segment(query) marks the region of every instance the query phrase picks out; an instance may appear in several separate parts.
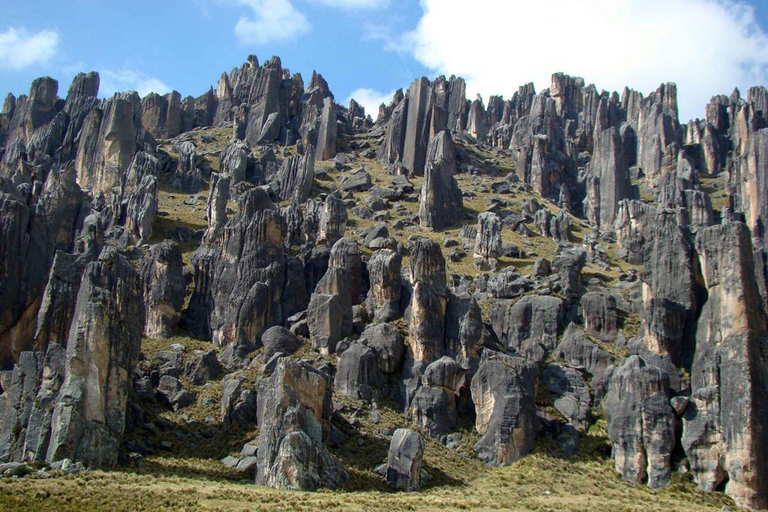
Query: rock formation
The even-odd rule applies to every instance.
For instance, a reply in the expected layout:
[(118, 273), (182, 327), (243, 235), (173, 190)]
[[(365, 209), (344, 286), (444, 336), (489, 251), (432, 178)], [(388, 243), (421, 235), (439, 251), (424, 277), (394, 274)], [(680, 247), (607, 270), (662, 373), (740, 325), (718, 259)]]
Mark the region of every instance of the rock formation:
[(324, 443), (329, 438), (331, 405), (330, 396), (330, 387), (327, 377), (310, 366), (283, 358), (278, 363), (270, 378), (262, 381), (258, 393), (258, 423), (260, 427), (256, 483), (280, 489), (309, 491), (322, 487), (337, 488), (348, 479), (347, 473), (327, 450)]
[(441, 231), (458, 222), (463, 217), (463, 201), (461, 191), (453, 175), (457, 173), (455, 159), (455, 147), (448, 132), (441, 132), (430, 143), (427, 155), (426, 169), (424, 175), (424, 182), (420, 196), (419, 211), (420, 224), (424, 228), (436, 231)]
[[(118, 463), (136, 464), (140, 455), (178, 457), (225, 432), (234, 438), (259, 427), (259, 438), (220, 462), (234, 471), (255, 472), (257, 483), (296, 491), (342, 487), (348, 477), (331, 450), (345, 460), (358, 444), (380, 463), (389, 444), (388, 461), (374, 471), (398, 490), (417, 490), (429, 481), (423, 458), (447, 449), (474, 455), (489, 465), (512, 464), (544, 437), (568, 457), (599, 456), (579, 449), (580, 436), (604, 416), (616, 470), (627, 481), (656, 488), (669, 484), (673, 472), (688, 470), (701, 489), (725, 491), (740, 506), (768, 508), (762, 411), (767, 410), (768, 247), (765, 234), (768, 161), (768, 92), (763, 86), (712, 98), (701, 119), (679, 124), (676, 85), (664, 84), (651, 93), (602, 91), (580, 78), (557, 73), (545, 91), (524, 84), (509, 98), (468, 99), (462, 78), (417, 79), (371, 119), (356, 100), (341, 106), (319, 73), (306, 82), (273, 58), (261, 64), (252, 56), (198, 96), (121, 93), (99, 100), (99, 74), (78, 74), (63, 99), (53, 78), (37, 78), (26, 95), (6, 97), (0, 115), (0, 471), (19, 476), (27, 469), (105, 468)], [(418, 432), (389, 429), (391, 407)], [(479, 441), (462, 431), (473, 420)]]

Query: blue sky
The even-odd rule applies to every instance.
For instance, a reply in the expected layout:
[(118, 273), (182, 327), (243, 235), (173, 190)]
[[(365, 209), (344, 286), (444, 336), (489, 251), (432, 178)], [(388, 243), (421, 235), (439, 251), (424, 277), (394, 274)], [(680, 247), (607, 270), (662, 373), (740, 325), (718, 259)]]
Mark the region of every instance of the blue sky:
[(520, 85), (533, 80), (539, 90), (547, 86), (550, 74), (557, 71), (583, 76), (601, 89), (620, 90), (626, 84), (647, 93), (663, 81), (678, 82), (682, 117), (702, 116), (707, 99), (716, 93), (730, 93), (733, 87), (767, 83), (768, 69), (768, 3), (764, 0), (581, 0), (400, 0), (166, 0), (121, 2), (104, 0), (0, 0), (0, 93), (24, 94), (35, 77), (46, 75), (59, 79), (61, 96), (77, 71), (98, 70), (102, 76), (102, 95), (128, 89), (163, 92), (173, 89), (197, 96), (216, 83), (221, 73), (241, 64), (251, 52), (263, 60), (278, 54), (285, 66), (309, 79), (314, 68), (325, 76), (338, 101), (345, 102), (352, 93), (370, 108), (420, 75), (455, 74), (466, 77), (470, 93), (511, 95)]

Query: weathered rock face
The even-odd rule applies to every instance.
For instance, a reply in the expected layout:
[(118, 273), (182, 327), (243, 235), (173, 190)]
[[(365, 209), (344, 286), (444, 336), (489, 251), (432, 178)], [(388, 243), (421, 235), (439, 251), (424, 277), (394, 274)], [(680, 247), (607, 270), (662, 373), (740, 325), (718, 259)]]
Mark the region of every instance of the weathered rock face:
[(173, 187), (181, 190), (186, 193), (197, 193), (202, 187), (202, 173), (196, 165), (197, 156), (194, 144), (188, 141), (180, 144), (178, 167), (174, 176)]
[(459, 221), (463, 215), (463, 198), (458, 184), (453, 176), (457, 171), (455, 158), (456, 150), (449, 133), (444, 131), (437, 134), (429, 145), (424, 180), (420, 197), (419, 218), (422, 227), (436, 231), (441, 231)]
[(536, 376), (536, 367), (524, 360), (486, 351), (479, 368), (471, 383), (471, 393), (477, 417), (476, 428), (482, 436), (474, 448), (479, 458), (486, 463), (494, 465), (509, 465), (533, 449), (534, 433), (534, 421), (536, 410), (534, 399)]
[(756, 245), (765, 250), (768, 246), (766, 231), (766, 223), (768, 223), (768, 211), (764, 203), (764, 199), (768, 194), (768, 182), (765, 177), (768, 166), (768, 129), (764, 128), (750, 134), (744, 144), (744, 151), (736, 169), (728, 173), (728, 187), (735, 211), (740, 211), (744, 213), (746, 223), (752, 231)]
[(182, 114), (181, 95), (176, 90), (162, 96), (156, 93), (150, 93), (142, 99), (141, 105), (142, 109), (141, 119), (143, 128), (153, 135), (153, 137), (162, 139), (175, 137), (181, 133), (182, 125)]
[(343, 201), (335, 195), (332, 194), (327, 196), (319, 211), (319, 234), (318, 239), (325, 240), (328, 245), (332, 245), (344, 235), (348, 218), (346, 207)]
[(595, 146), (594, 154), (590, 164), (591, 181), (586, 204), (587, 215), (594, 227), (602, 233), (611, 231), (616, 218), (619, 201), (632, 198), (632, 188), (621, 137), (618, 128), (612, 127), (599, 134)]
[(294, 312), (302, 310), (280, 299), (288, 296), (285, 292), (287, 283), (298, 280), (303, 284), (303, 274), (291, 272), (290, 257), (284, 248), (285, 224), (277, 209), (262, 189), (252, 188), (240, 196), (238, 214), (228, 221), (218, 238), (204, 242), (192, 257), (195, 288), (188, 308), (184, 313), (185, 325), (196, 335), (212, 339), (217, 346), (232, 346), (237, 350), (258, 346), (261, 334), (271, 326), (281, 324), (284, 319), (284, 310), (290, 306)]
[(697, 304), (697, 286), (695, 282), (692, 242), (683, 230), (677, 225), (674, 215), (669, 212), (661, 212), (655, 217), (648, 237), (652, 240), (645, 244), (646, 252), (642, 277), (644, 281), (643, 285), (644, 321), (643, 330), (645, 346), (654, 353), (670, 357), (675, 364), (689, 364), (692, 356), (695, 315)]
[(417, 390), (412, 400), (408, 411), (408, 415), (414, 424), (432, 437), (437, 437), (447, 434), (458, 422), (458, 414), (456, 408), (456, 397), (459, 387), (463, 384), (465, 371), (455, 360), (446, 355), (428, 365), (421, 378), (421, 386)]
[(385, 381), (384, 375), (379, 368), (376, 353), (369, 347), (361, 343), (352, 343), (342, 354), (339, 359), (334, 386), (336, 391), (347, 396), (369, 400), (379, 394), (379, 388)]
[(23, 352), (17, 365), (7, 378), (3, 378), (3, 392), (0, 397), (0, 461), (6, 462), (15, 461), (45, 462), (49, 440), (52, 409), (55, 405), (66, 371), (66, 350), (60, 345), (51, 342), (46, 352)]
[(354, 239), (350, 237), (343, 237), (334, 244), (331, 250), (329, 260), (329, 269), (335, 269), (341, 271), (345, 274), (348, 285), (348, 298), (344, 298), (344, 302), (349, 301), (350, 305), (356, 305), (361, 303), (367, 294), (367, 292), (363, 278), (363, 268), (362, 257), (358, 242)]
[(212, 172), (210, 182), (209, 195), (207, 205), (207, 215), (208, 227), (204, 236), (205, 242), (212, 242), (220, 235), (227, 222), (227, 204), (230, 198), (231, 180), (230, 176)]
[(266, 330), (262, 336), (262, 342), (264, 346), (264, 350), (262, 358), (266, 364), (275, 354), (282, 354), (286, 356), (290, 355), (300, 348), (302, 344), (300, 339), (289, 330), (281, 326), (274, 326)]
[(662, 171), (662, 164), (664, 157), (674, 152), (674, 148), (682, 145), (682, 134), (678, 119), (678, 114), (676, 104), (676, 86), (672, 84), (662, 84), (654, 94), (642, 100), (638, 110), (637, 122), (631, 121), (637, 128), (637, 163), (648, 179), (655, 179)]
[(615, 297), (607, 295), (591, 292), (584, 295), (581, 299), (582, 312), (586, 329), (590, 334), (603, 341), (610, 342), (615, 341), (618, 333), (618, 316)]
[(592, 377), (590, 381), (591, 386), (595, 393), (595, 402), (599, 402), (605, 393), (612, 371), (613, 357), (589, 339), (585, 332), (571, 322), (562, 336), (562, 340), (555, 351), (555, 355), (566, 362), (576, 366), (583, 367)]
[(446, 312), (445, 343), (446, 354), (456, 360), (462, 368), (472, 371), (476, 370), (479, 363), (479, 355), (481, 347), (481, 340), (484, 334), (484, 327), (482, 319), (482, 313), (476, 299), (463, 294), (449, 294)]
[(608, 426), (608, 433), (613, 445), (613, 452), (616, 468), (624, 479), (636, 485), (647, 483), (652, 489), (668, 485), (671, 471), (671, 455), (675, 445), (675, 433), (678, 420), (670, 404), (669, 379), (666, 373), (657, 367), (647, 365), (639, 356), (632, 356), (613, 373), (604, 403)]
[(433, 241), (423, 238), (415, 239), (410, 247), (411, 255), (410, 272), (413, 289), (411, 301), (411, 318), (409, 336), (409, 343), (415, 360), (428, 364), (444, 355), (445, 325), (445, 315), (447, 304), (447, 294), (445, 268), (445, 260), (439, 245)]
[(151, 338), (166, 338), (174, 335), (180, 318), (186, 291), (186, 284), (183, 274), (182, 256), (180, 246), (174, 241), (168, 240), (151, 247), (142, 262), (140, 273), (145, 309), (145, 318), (144, 335)]
[(90, 255), (74, 254), (57, 251), (52, 264), (45, 290), (44, 290), (35, 328), (34, 341), (36, 351), (44, 351), (46, 344), (54, 343), (66, 348), (67, 340), (75, 309), (79, 289), (86, 264), (90, 261)]
[(632, 264), (642, 264), (647, 250), (646, 241), (658, 212), (657, 208), (636, 200), (629, 201), (625, 200), (619, 203), (619, 210), (615, 224), (617, 243), (621, 257)]
[(362, 343), (374, 351), (379, 369), (386, 374), (391, 374), (396, 372), (400, 367), (405, 350), (403, 336), (392, 325), (385, 323), (381, 323), (367, 327), (360, 339)]
[(230, 144), (223, 150), (219, 156), (220, 162), (220, 175), (230, 177), (230, 185), (234, 191), (235, 186), (246, 180), (248, 165), (248, 155), (250, 151), (247, 145), (239, 141), (237, 141)]
[(261, 381), (258, 393), (258, 423), (260, 427), (256, 483), (280, 489), (303, 490), (314, 490), (320, 487), (337, 488), (348, 479), (347, 473), (328, 451), (323, 443), (330, 436), (330, 416), (332, 409), (328, 377), (306, 364), (282, 357), (278, 362), (275, 370), (269, 378)]
[(547, 352), (552, 350), (556, 347), (558, 333), (562, 326), (563, 318), (563, 301), (557, 297), (547, 296), (526, 296), (516, 302), (509, 300), (498, 300), (494, 303), (491, 318), (493, 328), (500, 341), (509, 349), (535, 360), (544, 360)]
[(379, 151), (379, 157), (386, 163), (403, 162), (403, 155), (407, 122), (408, 104), (408, 97), (403, 97), (395, 106), (391, 114), (385, 140)]
[(349, 308), (345, 308), (341, 305), (337, 296), (328, 294), (313, 293), (311, 297), (307, 312), (307, 320), (310, 336), (314, 347), (318, 349), (321, 353), (328, 354), (335, 352), (336, 345), (344, 336), (342, 331)]
[(273, 57), (260, 66), (257, 58), (251, 54), (242, 66), (222, 75), (215, 92), (211, 91), (207, 97), (198, 98), (199, 108), (207, 113), (195, 120), (196, 124), (206, 126), (223, 122), (233, 122), (235, 138), (246, 141), (249, 146), (279, 142), (283, 144), (292, 144), (301, 140), (306, 148), (311, 145), (317, 148), (317, 158), (322, 160), (331, 159), (335, 155), (337, 134), (337, 108), (327, 83), (320, 74), (313, 73), (312, 80), (306, 90), (301, 76), (283, 68), (279, 57)]
[(548, 364), (542, 369), (541, 379), (542, 383), (553, 398), (553, 405), (575, 428), (581, 431), (586, 431), (591, 419), (591, 413), (592, 399), (589, 387), (584, 377), (580, 371), (567, 365), (555, 364)]
[[(113, 188), (120, 185), (120, 181), (130, 165), (137, 150), (144, 148), (152, 150), (154, 143), (141, 125), (141, 101), (137, 93), (118, 93), (112, 98), (102, 103), (99, 107), (93, 108), (84, 120), (75, 162), (78, 185), (82, 188), (87, 188), (97, 192), (107, 193)], [(147, 136), (151, 142), (147, 143)]]
[(408, 92), (408, 106), (402, 163), (413, 174), (419, 176), (424, 175), (426, 162), (427, 148), (429, 142), (430, 118), (433, 102), (433, 96), (429, 80), (423, 77), (411, 83)]
[(555, 103), (553, 99), (536, 94), (531, 98), (528, 112), (522, 115), (513, 126), (513, 132), (509, 145), (516, 156), (516, 171), (521, 181), (532, 186), (536, 192), (545, 197), (555, 196), (559, 193), (561, 183), (569, 178), (569, 171), (573, 166), (572, 157), (567, 154), (566, 140), (563, 125), (556, 113)]
[(386, 474), (388, 484), (396, 489), (406, 491), (416, 491), (420, 489), (421, 483), (421, 471), (425, 446), (424, 440), (417, 432), (406, 429), (397, 429), (394, 433), (389, 447)]
[(221, 402), (221, 411), (220, 415), (222, 422), (225, 427), (250, 427), (256, 422), (257, 394), (255, 390), (245, 389), (245, 381), (234, 374), (231, 374), (224, 377), (223, 382), (223, 388)]
[(326, 97), (323, 101), (323, 107), (317, 137), (317, 153), (320, 160), (331, 160), (336, 154), (337, 122), (336, 105), (333, 100), (333, 97)]
[(315, 147), (310, 146), (303, 156), (296, 155), (290, 158), (285, 160), (276, 178), (278, 192), (278, 196), (281, 201), (292, 199), (300, 203), (306, 202), (309, 196), (314, 178)]
[(474, 249), (475, 265), (482, 270), (493, 270), (497, 263), (497, 259), (501, 254), (502, 245), (501, 236), (501, 220), (495, 213), (485, 212), (478, 215), (477, 236)]
[(0, 246), (0, 319), (0, 365), (11, 367), (12, 361), (17, 361), (21, 352), (31, 349), (36, 317), (56, 250), (69, 252), (73, 249), (76, 229), (80, 214), (81, 192), (75, 181), (75, 176), (71, 167), (57, 171), (50, 171), (36, 205), (30, 207), (20, 198), (14, 195), (0, 194), (0, 232), (3, 242)]
[(123, 227), (130, 242), (136, 245), (140, 245), (147, 242), (151, 238), (154, 221), (158, 210), (157, 188), (158, 163), (156, 158), (145, 152), (137, 152), (131, 164), (125, 177), (121, 181), (121, 187), (118, 194), (114, 192), (111, 198), (112, 204), (110, 209), (111, 219), (110, 231), (118, 227)]
[(125, 425), (125, 416), (131, 369), (138, 355), (143, 321), (143, 306), (138, 275), (128, 262), (110, 248), (103, 252), (98, 261), (87, 265), (79, 292), (72, 326), (67, 344), (65, 377), (50, 422), (50, 441), (45, 459), (50, 462), (66, 458), (82, 462), (89, 467), (107, 467), (116, 463)]
[(762, 508), (767, 506), (766, 470), (763, 464), (768, 449), (760, 425), (768, 405), (765, 342), (765, 315), (760, 305), (759, 294), (753, 276), (753, 255), (748, 228), (739, 222), (700, 230), (696, 239), (696, 249), (708, 298), (701, 311), (696, 337), (696, 349), (691, 370), (691, 400), (684, 413), (683, 446), (691, 463), (691, 469), (700, 487), (712, 491), (725, 482), (725, 491), (743, 506)]
[(390, 249), (380, 249), (372, 255), (367, 265), (369, 276), (370, 288), (366, 302), (366, 307), (375, 321), (388, 322), (401, 316), (401, 265), (402, 259), (399, 253)]
[(337, 241), (331, 250), (326, 273), (317, 284), (311, 298), (308, 313), (308, 323), (314, 346), (326, 353), (333, 353), (337, 342), (352, 333), (353, 321), (352, 306), (361, 302), (363, 288), (361, 255), (357, 242), (353, 239), (344, 237)]
[(582, 290), (582, 270), (586, 263), (587, 255), (584, 249), (577, 247), (570, 247), (559, 250), (557, 257), (552, 262), (552, 269), (560, 276), (560, 285), (563, 295), (572, 301), (579, 297)]

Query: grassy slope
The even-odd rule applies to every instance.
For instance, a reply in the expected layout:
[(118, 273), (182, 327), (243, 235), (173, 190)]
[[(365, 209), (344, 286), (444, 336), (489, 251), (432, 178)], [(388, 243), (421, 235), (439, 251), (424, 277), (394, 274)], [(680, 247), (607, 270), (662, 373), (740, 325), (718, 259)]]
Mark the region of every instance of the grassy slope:
[[(428, 439), (425, 460), (426, 469), (433, 477), (421, 493), (394, 493), (370, 470), (385, 459), (389, 440), (379, 429), (409, 426), (392, 404), (381, 404), (378, 410), (381, 419), (373, 423), (367, 405), (346, 398), (334, 397), (345, 404), (344, 417), (359, 419), (358, 432), (334, 450), (352, 477), (343, 490), (311, 493), (285, 492), (251, 485), (251, 477), (227, 469), (217, 461), (227, 454), (236, 454), (242, 445), (256, 438), (258, 429), (224, 432), (220, 430), (218, 401), (222, 386), (222, 377), (198, 388), (185, 380), (185, 387), (195, 393), (198, 403), (177, 413), (158, 407), (146, 412), (149, 417), (162, 417), (189, 434), (212, 426), (217, 435), (192, 442), (179, 440), (174, 431), (161, 432), (156, 440), (169, 440), (173, 447), (164, 454), (132, 459), (127, 466), (111, 472), (100, 471), (50, 478), (0, 479), (0, 510), (106, 511), (173, 510), (467, 510), (588, 510), (593, 511), (716, 510), (726, 505), (735, 509), (731, 500), (720, 493), (699, 493), (688, 476), (674, 475), (672, 486), (656, 491), (643, 487), (633, 487), (619, 480), (609, 456), (610, 447), (601, 421), (581, 440), (581, 454), (573, 459), (564, 459), (546, 440), (538, 441), (536, 451), (507, 468), (491, 468), (468, 456), (478, 436), (470, 424), (462, 424), (463, 444), (457, 452)], [(170, 236), (180, 224), (195, 230), (206, 228), (205, 201), (200, 198), (195, 206), (183, 203), (189, 196), (170, 189), (168, 176), (162, 177), (159, 198), (161, 215), (157, 219), (152, 243)], [(501, 266), (513, 265), (528, 273), (537, 254), (552, 259), (558, 246), (550, 239), (539, 237), (526, 238), (505, 230), (502, 237), (524, 249), (531, 257), (522, 260), (502, 259)], [(210, 343), (181, 336), (167, 340), (143, 340), (143, 353), (148, 356), (175, 343), (183, 343), (189, 351), (211, 349)], [(214, 171), (218, 168), (217, 152), (223, 148), (229, 131), (219, 129), (202, 130), (215, 136), (214, 142), (201, 144), (199, 132), (194, 135)], [(610, 282), (632, 267), (614, 259), (609, 270), (588, 265), (584, 275)], [(410, 235), (420, 233), (441, 242), (447, 236), (458, 240), (459, 225), (441, 233), (424, 233), (417, 227), (390, 232), (403, 245)], [(390, 176), (376, 160), (360, 159), (377, 184), (387, 186)], [(514, 167), (506, 156), (482, 150), (473, 155), (480, 160), (495, 161), (503, 175)], [(478, 276), (470, 255), (459, 263), (448, 262), (450, 272)], [(493, 195), (480, 193), (465, 202), (465, 209), (479, 214)], [(348, 235), (375, 223), (350, 215)], [(572, 216), (575, 239), (580, 239), (589, 229), (582, 221)], [(524, 194), (506, 195), (516, 209), (531, 196)], [(338, 184), (342, 173), (331, 172), (331, 182), (317, 182), (321, 188)], [(186, 266), (197, 242), (182, 245)], [(471, 176), (457, 176), (463, 189), (474, 188)], [(721, 195), (723, 184), (711, 179), (706, 185)], [(296, 355), (319, 358), (306, 346)], [(419, 203), (402, 202), (407, 209), (416, 214)], [(625, 324), (626, 331), (636, 330), (635, 317)], [(498, 179), (483, 176), (479, 178), (486, 186)], [(216, 404), (203, 404), (203, 398), (215, 398)], [(355, 195), (362, 205), (366, 192)], [(557, 208), (543, 200), (543, 204), (556, 213)], [(414, 184), (418, 190), (422, 179), (413, 177)], [(145, 435), (140, 430), (130, 435)]]

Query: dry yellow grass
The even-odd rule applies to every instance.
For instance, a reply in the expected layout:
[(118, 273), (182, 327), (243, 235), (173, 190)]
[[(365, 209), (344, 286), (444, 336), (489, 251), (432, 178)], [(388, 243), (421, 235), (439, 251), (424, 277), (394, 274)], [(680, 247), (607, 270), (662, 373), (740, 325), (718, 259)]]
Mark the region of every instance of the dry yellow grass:
[[(633, 487), (619, 480), (609, 462), (578, 457), (573, 460), (564, 459), (544, 447), (507, 468), (477, 467), (475, 460), (454, 467), (461, 473), (440, 475), (422, 491), (415, 493), (396, 493), (373, 483), (370, 490), (321, 491), (313, 493), (280, 491), (253, 485), (248, 479), (237, 481), (233, 475), (222, 476), (205, 467), (179, 474), (174, 459), (167, 459), (165, 464), (148, 464), (149, 468), (110, 472), (99, 472), (45, 479), (33, 477), (18, 480), (6, 479), (0, 481), (0, 510), (35, 511), (45, 509), (61, 511), (107, 511), (202, 510), (219, 511), (262, 510), (331, 510), (356, 511), (385, 510), (389, 511), (444, 510), (603, 511), (685, 510), (692, 512), (720, 510), (724, 505), (735, 509), (731, 500), (721, 494), (698, 492), (687, 477), (675, 475), (671, 486), (658, 491), (643, 487)], [(445, 456), (429, 442), (425, 459), (427, 470), (436, 475), (445, 470)]]

